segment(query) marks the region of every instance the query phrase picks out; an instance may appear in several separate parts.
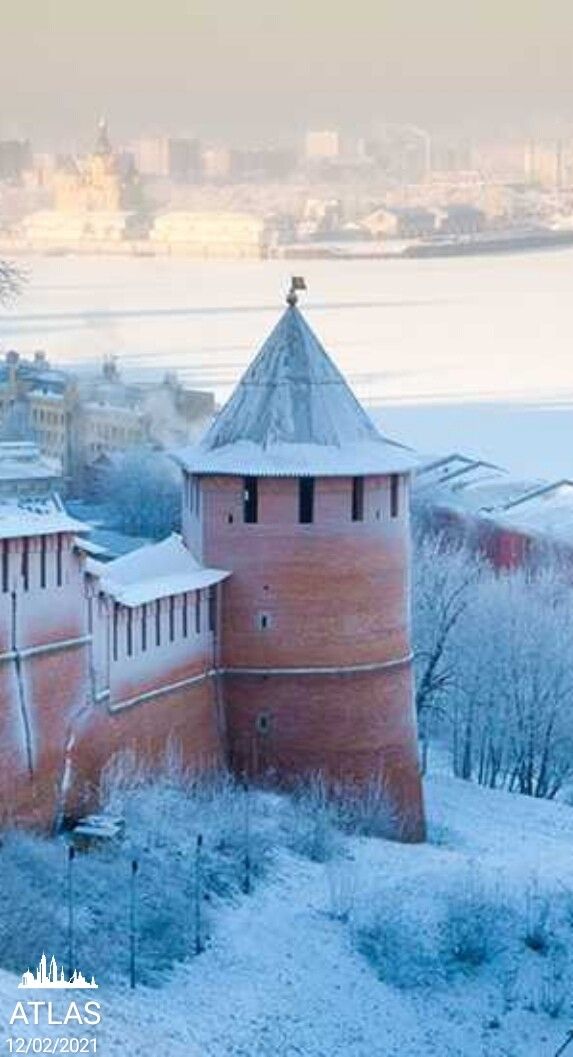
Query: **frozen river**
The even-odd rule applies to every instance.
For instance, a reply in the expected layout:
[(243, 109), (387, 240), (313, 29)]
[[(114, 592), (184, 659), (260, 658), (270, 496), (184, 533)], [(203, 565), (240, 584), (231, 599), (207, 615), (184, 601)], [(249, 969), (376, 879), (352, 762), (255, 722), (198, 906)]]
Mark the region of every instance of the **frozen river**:
[(361, 398), (370, 405), (386, 430), (426, 451), (461, 450), (499, 461), (517, 471), (554, 477), (573, 474), (573, 249), (524, 255), (416, 261), (213, 262), (53, 258), (28, 261), (29, 283), (18, 303), (0, 317), (0, 341), (4, 349), (14, 347), (25, 353), (42, 347), (54, 363), (97, 363), (107, 354), (117, 354), (125, 376), (155, 377), (172, 368), (189, 384), (211, 388), (223, 399), (277, 318), (291, 271), (305, 273), (309, 290), (304, 299), (307, 316)]

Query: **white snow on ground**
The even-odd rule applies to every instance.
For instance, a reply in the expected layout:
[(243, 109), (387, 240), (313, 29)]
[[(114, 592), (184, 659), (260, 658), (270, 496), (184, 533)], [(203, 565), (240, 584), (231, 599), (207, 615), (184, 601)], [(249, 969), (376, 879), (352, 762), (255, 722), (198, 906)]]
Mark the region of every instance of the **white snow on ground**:
[[(548, 959), (523, 947), (521, 977), (516, 981), (510, 1010), (505, 1005), (498, 960), (427, 986), (401, 988), (382, 981), (353, 943), (349, 926), (332, 916), (332, 882), (338, 870), (359, 878), (364, 892), (385, 893), (400, 921), (409, 921), (423, 946), (426, 920), (443, 893), (457, 883), (462, 894), (475, 876), (509, 891), (523, 891), (529, 878), (536, 875), (542, 888), (573, 891), (573, 810), (567, 806), (489, 791), (442, 775), (428, 780), (427, 799), (433, 841), (424, 846), (404, 846), (370, 838), (348, 839), (346, 859), (322, 865), (282, 852), (268, 880), (259, 885), (254, 894), (220, 910), (209, 950), (176, 970), (160, 990), (113, 991), (103, 983), (97, 995), (102, 1004), (103, 1022), (95, 1031), (101, 1057), (299, 1057), (546, 1057), (552, 1057), (573, 1022), (570, 1000), (556, 1020), (540, 1010), (537, 996)], [(16, 991), (16, 979), (0, 973), (0, 1015), (3, 1021), (24, 993)]]

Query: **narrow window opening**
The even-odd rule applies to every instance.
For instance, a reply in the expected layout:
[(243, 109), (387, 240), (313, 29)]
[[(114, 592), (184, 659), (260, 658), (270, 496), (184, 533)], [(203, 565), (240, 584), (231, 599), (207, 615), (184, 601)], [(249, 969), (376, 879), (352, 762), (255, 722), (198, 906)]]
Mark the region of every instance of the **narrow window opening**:
[(131, 657), (133, 652), (133, 611), (130, 607), (127, 611), (126, 638), (127, 655)]
[(233, 523), (234, 519), (233, 514), (231, 513), (229, 513), (227, 519), (228, 523), (231, 524)]
[(24, 538), (22, 542), (22, 560), (21, 571), (24, 591), (28, 591), (29, 587), (29, 542), (28, 538)]
[(155, 632), (156, 646), (161, 646), (161, 601), (162, 600), (158, 599), (155, 604)]
[(314, 519), (314, 499), (315, 483), (314, 478), (308, 477), (299, 478), (299, 523), (305, 524), (312, 523)]
[(352, 521), (364, 521), (364, 478), (360, 476), (352, 478)]
[(119, 607), (118, 603), (114, 603), (113, 614), (113, 660), (118, 661), (118, 635), (119, 613)]
[(201, 628), (201, 595), (200, 591), (196, 591), (195, 596), (195, 630), (197, 634), (200, 634)]
[(183, 597), (182, 610), (182, 634), (184, 638), (188, 638), (188, 595), (186, 592)]
[(147, 650), (147, 607), (143, 603), (141, 613), (141, 647), (143, 653)]
[(40, 588), (46, 588), (47, 566), (47, 538), (42, 535), (40, 543), (41, 547), (40, 552)]
[(400, 477), (396, 474), (392, 474), (390, 480), (390, 514), (391, 518), (397, 518), (399, 515), (399, 491)]
[(175, 597), (172, 595), (169, 599), (169, 637), (171, 642), (173, 642), (175, 638)]
[(246, 477), (244, 480), (243, 504), (244, 523), (257, 523), (258, 519), (258, 479), (255, 477)]
[(209, 588), (208, 601), (208, 624), (210, 632), (215, 632), (216, 628), (216, 588), (213, 586)]
[(9, 542), (6, 538), (3, 542), (2, 559), (2, 589), (5, 594), (9, 591)]
[(57, 539), (56, 562), (56, 578), (57, 586), (62, 586), (63, 575), (62, 548), (62, 536), (58, 535)]

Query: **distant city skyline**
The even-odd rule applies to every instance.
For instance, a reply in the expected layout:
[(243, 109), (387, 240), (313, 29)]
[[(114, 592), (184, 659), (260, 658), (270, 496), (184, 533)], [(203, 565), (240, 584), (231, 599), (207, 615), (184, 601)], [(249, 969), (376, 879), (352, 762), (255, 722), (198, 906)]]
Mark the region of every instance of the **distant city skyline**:
[(570, 123), (573, 118), (572, 62), (573, 10), (562, 0), (546, 3), (484, 0), (478, 5), (440, 0), (431, 5), (411, 0), (359, 0), (351, 7), (322, 0), (275, 5), (253, 0), (242, 3), (171, 0), (144, 5), (128, 0), (119, 5), (103, 0), (90, 9), (69, 0), (24, 0), (3, 12), (4, 51), (0, 77), (3, 105), (0, 120), (0, 136), (31, 136), (42, 150), (53, 144), (62, 149), (84, 144), (87, 131), (101, 112), (108, 115), (118, 139), (160, 132), (254, 140), (276, 139), (314, 127), (368, 128), (380, 121), (406, 121), (467, 130), (513, 126), (536, 132), (538, 125)]

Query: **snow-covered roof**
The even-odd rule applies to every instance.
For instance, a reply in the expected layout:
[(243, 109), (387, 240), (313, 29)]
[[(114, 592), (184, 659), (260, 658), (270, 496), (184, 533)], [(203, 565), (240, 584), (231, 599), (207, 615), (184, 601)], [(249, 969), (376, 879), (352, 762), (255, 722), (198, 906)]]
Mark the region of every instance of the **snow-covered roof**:
[(544, 483), (523, 497), (508, 505), (496, 520), (509, 528), (522, 534), (573, 545), (573, 481), (562, 480), (550, 484)]
[(45, 456), (40, 450), (36, 444), (29, 442), (18, 442), (2, 441), (0, 445), (0, 482), (51, 479), (62, 477), (62, 468), (60, 460)]
[(0, 539), (29, 537), (62, 533), (77, 533), (86, 530), (86, 526), (81, 522), (69, 516), (57, 496), (26, 497), (0, 499)]
[(105, 547), (101, 546), (90, 539), (84, 537), (76, 536), (74, 539), (74, 547), (86, 554), (104, 560), (109, 554)]
[(428, 462), (420, 467), (416, 473), (414, 485), (414, 496), (435, 505), (466, 513), (479, 514), (496, 513), (539, 487), (540, 482), (534, 479), (521, 479), (513, 477), (508, 471), (493, 464), (454, 453), (442, 458)]
[(485, 471), (489, 470), (498, 475), (507, 473), (500, 467), (456, 452), (443, 456), (423, 459), (416, 472), (416, 485), (421, 488), (428, 487), (432, 488), (437, 484), (447, 482), (469, 472), (474, 472), (478, 466)]
[(409, 471), (417, 460), (407, 449), (381, 435), (295, 305), (289, 305), (227, 402), (198, 446), (184, 448), (174, 456), (189, 472), (267, 476), (343, 476)]
[(130, 607), (142, 605), (152, 600), (204, 588), (220, 582), (231, 574), (227, 571), (202, 567), (185, 547), (180, 535), (173, 534), (162, 542), (145, 546), (105, 564), (88, 558), (88, 571), (99, 579), (101, 590), (123, 605)]

